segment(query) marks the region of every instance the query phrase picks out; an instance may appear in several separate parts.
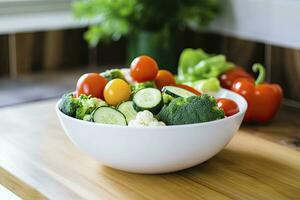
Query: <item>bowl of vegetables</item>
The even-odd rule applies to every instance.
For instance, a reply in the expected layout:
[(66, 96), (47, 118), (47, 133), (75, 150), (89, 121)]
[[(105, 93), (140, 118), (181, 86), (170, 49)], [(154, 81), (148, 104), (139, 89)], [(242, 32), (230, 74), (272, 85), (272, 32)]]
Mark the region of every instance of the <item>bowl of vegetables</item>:
[(177, 84), (173, 75), (168, 70), (159, 70), (155, 60), (147, 56), (140, 56), (133, 60), (129, 69), (115, 69), (106, 71), (102, 73), (90, 73), (82, 75), (77, 83), (76, 91), (65, 95), (60, 99), (56, 106), (57, 115), (67, 135), (75, 145), (107, 166), (129, 172), (154, 174), (172, 172), (188, 168), (199, 164), (209, 159), (223, 149), (239, 128), (247, 108), (247, 102), (239, 95), (226, 89), (222, 89), (212, 95), (202, 93), (194, 88), (183, 84)]

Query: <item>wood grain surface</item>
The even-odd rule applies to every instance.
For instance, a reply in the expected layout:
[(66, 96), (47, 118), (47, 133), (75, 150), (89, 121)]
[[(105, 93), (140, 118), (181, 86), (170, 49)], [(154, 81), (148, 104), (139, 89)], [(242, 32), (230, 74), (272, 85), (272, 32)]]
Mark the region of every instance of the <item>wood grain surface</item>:
[(297, 148), (283, 145), (277, 139), (269, 140), (258, 136), (260, 131), (278, 135), (281, 130), (284, 135), (290, 131), (297, 135), (299, 131), (298, 122), (292, 121), (292, 129), (289, 124), (277, 124), (277, 120), (261, 128), (250, 126), (243, 127), (235, 136), (228, 146), (217, 155), (208, 161), (195, 167), (175, 173), (159, 175), (141, 175), (128, 173), (116, 170), (103, 166), (96, 160), (77, 149), (70, 141), (64, 133), (59, 123), (54, 110), (55, 100), (47, 101), (0, 109), (1, 122), (0, 129), (0, 183), (23, 199), (62, 199), (66, 200), (87, 199), (208, 199), (216, 200), (221, 199), (238, 199), (295, 200), (300, 198), (300, 153)]

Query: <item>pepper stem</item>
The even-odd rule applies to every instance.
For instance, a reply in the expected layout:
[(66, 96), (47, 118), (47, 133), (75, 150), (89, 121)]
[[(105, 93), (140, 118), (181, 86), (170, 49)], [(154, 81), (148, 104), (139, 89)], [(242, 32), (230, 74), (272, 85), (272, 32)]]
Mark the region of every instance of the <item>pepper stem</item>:
[(252, 67), (253, 72), (258, 73), (258, 76), (255, 82), (256, 85), (264, 82), (265, 78), (265, 74), (266, 74), (264, 66), (261, 64), (256, 63), (256, 65), (255, 63)]

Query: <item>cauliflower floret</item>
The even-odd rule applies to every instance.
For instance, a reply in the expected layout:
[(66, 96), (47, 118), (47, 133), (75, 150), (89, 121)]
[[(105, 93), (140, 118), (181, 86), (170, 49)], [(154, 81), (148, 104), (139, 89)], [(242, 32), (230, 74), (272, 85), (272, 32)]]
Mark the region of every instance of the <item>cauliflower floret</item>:
[(140, 123), (136, 120), (130, 120), (128, 124), (128, 126), (137, 127), (141, 127), (146, 126), (144, 124)]
[(164, 122), (160, 121), (153, 121), (149, 123), (148, 126), (166, 126)]
[(138, 112), (135, 119), (130, 121), (128, 125), (129, 126), (133, 126), (137, 127), (144, 126), (162, 126), (166, 125), (164, 123), (157, 120), (150, 111), (146, 110), (144, 111)]
[(153, 117), (153, 115), (150, 111), (144, 110), (146, 111), (138, 112), (135, 120), (140, 123), (143, 124), (148, 125), (153, 119), (157, 120)]

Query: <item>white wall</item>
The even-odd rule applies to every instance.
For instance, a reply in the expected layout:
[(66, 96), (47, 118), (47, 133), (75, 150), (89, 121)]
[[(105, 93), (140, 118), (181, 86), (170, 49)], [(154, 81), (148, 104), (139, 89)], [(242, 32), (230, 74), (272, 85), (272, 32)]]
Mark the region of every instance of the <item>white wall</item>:
[(214, 31), (229, 35), (251, 40), (283, 46), (300, 49), (300, 0), (224, 0), (224, 11), (218, 20), (217, 20), (212, 24), (211, 29)]
[(71, 2), (74, 0), (0, 0), (0, 34), (16, 33), (21, 32), (41, 31), (45, 30), (54, 29), (61, 29), (77, 27), (83, 26), (87, 26), (87, 23), (82, 22), (80, 23), (73, 18), (71, 10)]
[(74, 19), (71, 12), (72, 11), (50, 11), (44, 12), (30, 13), (14, 15), (0, 16), (0, 34), (16, 33), (21, 32), (32, 32), (37, 31), (54, 30), (72, 28), (87, 26), (89, 24), (86, 22), (79, 22)]

